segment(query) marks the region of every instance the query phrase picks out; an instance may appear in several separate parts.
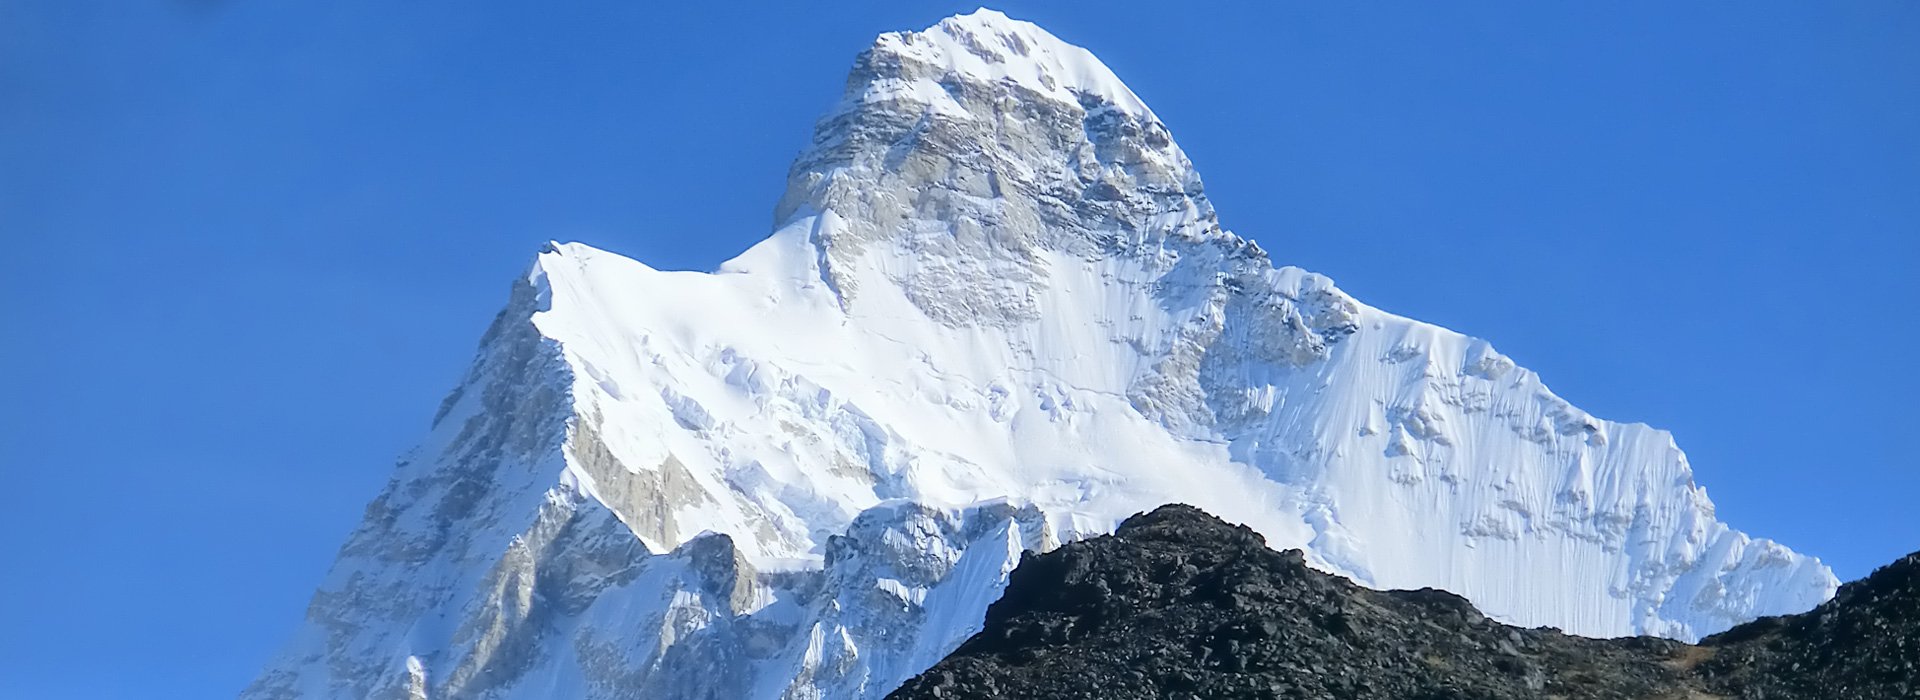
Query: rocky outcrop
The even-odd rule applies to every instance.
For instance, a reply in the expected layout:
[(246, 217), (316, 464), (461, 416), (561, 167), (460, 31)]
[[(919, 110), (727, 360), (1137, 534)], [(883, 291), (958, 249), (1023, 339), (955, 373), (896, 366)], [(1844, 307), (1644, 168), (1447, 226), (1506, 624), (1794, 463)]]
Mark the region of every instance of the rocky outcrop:
[(1693, 645), (1652, 637), (1597, 639), (1569, 636), (1551, 628), (1523, 629), (1492, 621), (1459, 596), (1437, 590), (1373, 591), (1307, 567), (1299, 551), (1272, 551), (1258, 534), (1186, 506), (1172, 505), (1127, 520), (1115, 533), (1024, 558), (1001, 599), (990, 608), (985, 628), (944, 660), (887, 697), (891, 700), (1016, 697), (1037, 700), (1164, 698), (1531, 699), (1599, 700), (1708, 698), (1877, 700), (1920, 697), (1920, 552), (1844, 587), (1835, 599), (1811, 612), (1752, 622)]
[(1692, 655), (1699, 660), (1693, 674), (1714, 692), (1751, 698), (1920, 698), (1920, 551), (1881, 568), (1866, 578), (1843, 585), (1834, 599), (1805, 614), (1764, 618), (1705, 639)]

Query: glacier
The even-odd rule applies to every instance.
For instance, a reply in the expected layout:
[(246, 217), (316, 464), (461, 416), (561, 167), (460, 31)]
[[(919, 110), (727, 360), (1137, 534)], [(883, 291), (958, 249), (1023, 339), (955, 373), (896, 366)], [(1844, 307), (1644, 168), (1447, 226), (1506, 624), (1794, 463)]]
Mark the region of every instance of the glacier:
[(1095, 57), (1031, 24), (985, 9), (919, 31), (885, 34), (857, 58), (844, 94), (792, 167), (771, 236), (711, 273), (667, 271), (578, 243), (550, 244), (520, 280), (421, 444), (402, 458), (313, 598), (301, 629), (243, 698), (870, 698), (882, 696), (974, 634), (1022, 553), (1107, 532), (1130, 514), (1181, 501), (1255, 528), (1276, 548), (1304, 548), (1311, 565), (1375, 588), (1443, 587), (1506, 622), (1594, 636), (1652, 634), (1690, 641), (1755, 617), (1804, 611), (1832, 596), (1838, 582), (1820, 561), (1725, 526), (1668, 432), (1596, 418), (1562, 400), (1487, 342), (1369, 307), (1315, 273), (1276, 264), (1258, 244), (1222, 229), (1193, 167), (1154, 113)]

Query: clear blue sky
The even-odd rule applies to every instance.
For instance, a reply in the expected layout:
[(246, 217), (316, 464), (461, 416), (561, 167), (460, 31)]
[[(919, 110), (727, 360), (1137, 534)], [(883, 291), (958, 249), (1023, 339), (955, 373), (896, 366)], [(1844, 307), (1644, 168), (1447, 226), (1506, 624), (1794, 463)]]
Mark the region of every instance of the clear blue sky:
[[(230, 697), (290, 634), (337, 547), (462, 369), (513, 278), (549, 238), (582, 240), (668, 268), (708, 269), (766, 234), (788, 162), (841, 88), (850, 59), (881, 31), (923, 27), (970, 4), (869, 2), (733, 4), (613, 2), (0, 0), (0, 215), (8, 325), (0, 350), (0, 506), (0, 696), (41, 698)], [(1849, 579), (1920, 545), (1916, 285), (1920, 234), (1920, 4), (1909, 2), (1372, 3), (1122, 4), (1051, 0), (998, 6), (1096, 51), (1158, 112), (1202, 170), (1224, 222), (1287, 262), (1329, 274), (1365, 302), (1490, 339), (1588, 411), (1674, 430), (1728, 521), (1826, 559)]]

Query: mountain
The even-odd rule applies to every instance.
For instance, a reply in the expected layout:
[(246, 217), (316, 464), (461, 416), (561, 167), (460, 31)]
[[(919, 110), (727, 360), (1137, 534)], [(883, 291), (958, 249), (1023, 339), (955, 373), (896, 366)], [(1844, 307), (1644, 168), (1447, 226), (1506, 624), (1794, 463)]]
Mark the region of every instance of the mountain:
[(1003, 598), (990, 607), (985, 628), (946, 659), (887, 697), (891, 700), (1016, 697), (1037, 700), (1161, 698), (1312, 698), (1464, 700), (1551, 698), (1606, 700), (1708, 698), (1879, 700), (1920, 696), (1920, 552), (1843, 587), (1836, 598), (1811, 612), (1748, 623), (1694, 645), (1653, 637), (1594, 639), (1500, 624), (1480, 614), (1466, 600), (1441, 590), (1372, 591), (1308, 567), (1301, 551), (1272, 551), (1259, 535), (1186, 506), (1167, 506), (1125, 521), (1114, 534), (1065, 545), (1053, 552), (1027, 557), (1014, 572)]
[(476, 361), (345, 545), (307, 611), (307, 623), (245, 698), (880, 697), (973, 635), (1022, 553), (1106, 533), (1130, 514), (1176, 500), (1250, 524), (1277, 546), (1303, 548), (1309, 565), (1379, 588), (1438, 587), (1460, 593), (1498, 619), (1601, 636), (1641, 633), (1691, 639), (1761, 615), (1806, 610), (1831, 596), (1837, 582), (1820, 562), (1724, 526), (1667, 432), (1595, 418), (1561, 400), (1486, 342), (1370, 308), (1316, 274), (1274, 264), (1259, 245), (1221, 229), (1191, 164), (1153, 112), (1090, 53), (986, 9), (916, 32), (885, 34), (857, 59), (844, 95), (794, 164), (769, 237), (710, 274), (666, 271), (576, 243), (543, 250), (481, 342)]

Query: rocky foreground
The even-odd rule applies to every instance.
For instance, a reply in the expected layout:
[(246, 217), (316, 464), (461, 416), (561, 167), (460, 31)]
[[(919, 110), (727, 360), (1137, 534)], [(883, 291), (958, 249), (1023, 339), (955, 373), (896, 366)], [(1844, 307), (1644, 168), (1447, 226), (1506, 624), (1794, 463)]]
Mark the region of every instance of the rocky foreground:
[(1842, 700), (1920, 699), (1920, 552), (1842, 587), (1835, 599), (1805, 614), (1761, 619), (1691, 645), (1653, 637), (1595, 639), (1570, 636), (1550, 628), (1522, 629), (1492, 621), (1459, 596), (1438, 590), (1374, 591), (1307, 567), (1300, 551), (1272, 551), (1259, 534), (1184, 505), (1169, 505), (1127, 520), (1114, 534), (1067, 545), (1047, 554), (1028, 554), (1013, 573), (1004, 597), (990, 608), (984, 629), (951, 655), (888, 697), (897, 700), (928, 698), (1227, 698), (1564, 699), (1815, 698)]

